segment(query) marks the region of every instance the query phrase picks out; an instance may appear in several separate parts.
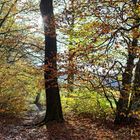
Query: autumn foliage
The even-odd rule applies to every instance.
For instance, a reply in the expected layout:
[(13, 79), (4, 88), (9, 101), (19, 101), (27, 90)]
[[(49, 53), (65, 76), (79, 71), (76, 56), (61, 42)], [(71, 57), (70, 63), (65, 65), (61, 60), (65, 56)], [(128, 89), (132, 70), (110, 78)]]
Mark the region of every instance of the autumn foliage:
[[(44, 102), (45, 96), (44, 97), (45, 90), (50, 93), (49, 89), (50, 87), (52, 93), (58, 86), (57, 80), (58, 78), (60, 92), (62, 101), (62, 107), (64, 111), (72, 111), (78, 114), (89, 114), (95, 118), (113, 118), (116, 124), (126, 124), (135, 120), (139, 120), (140, 116), (140, 65), (140, 44), (139, 40), (140, 36), (139, 28), (140, 22), (140, 6), (139, 2), (134, 0), (130, 1), (122, 0), (124, 1), (103, 1), (99, 2), (91, 0), (83, 0), (53, 1), (54, 15), (49, 15), (51, 11), (42, 11), (42, 14), (44, 25), (40, 24), (40, 20), (39, 3), (32, 0), (27, 1), (17, 0), (2, 0), (0, 3), (0, 59), (0, 114), (10, 114), (19, 115), (28, 110), (28, 105), (33, 102), (38, 92), (40, 92)], [(50, 107), (54, 106), (54, 100), (52, 100)], [(44, 79), (44, 72), (46, 77)], [(45, 37), (45, 44), (44, 41), (44, 35)]]

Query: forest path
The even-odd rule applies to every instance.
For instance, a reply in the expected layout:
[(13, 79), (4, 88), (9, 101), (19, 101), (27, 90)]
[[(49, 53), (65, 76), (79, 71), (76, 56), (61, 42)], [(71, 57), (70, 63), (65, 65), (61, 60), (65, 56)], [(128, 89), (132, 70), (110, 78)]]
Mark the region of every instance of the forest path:
[[(121, 139), (128, 140), (139, 140), (140, 134), (140, 126), (133, 127), (124, 126), (126, 127), (115, 127), (111, 121), (104, 122), (100, 120), (93, 120), (89, 118), (80, 116), (72, 115), (74, 114), (70, 114), (66, 116), (65, 117), (66, 122), (57, 124), (55, 123), (49, 123), (46, 127), (45, 125), (41, 127), (28, 129), (26, 127), (22, 126), (23, 124), (23, 119), (22, 121), (17, 119), (16, 120), (13, 118), (9, 119), (1, 118), (0, 127), (0, 140), (123, 140)], [(29, 120), (25, 120), (27, 124)]]

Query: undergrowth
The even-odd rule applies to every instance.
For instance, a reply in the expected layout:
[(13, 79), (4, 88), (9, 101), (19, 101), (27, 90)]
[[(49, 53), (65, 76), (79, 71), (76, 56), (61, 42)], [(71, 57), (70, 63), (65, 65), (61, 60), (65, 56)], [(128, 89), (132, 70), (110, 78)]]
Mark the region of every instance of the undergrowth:
[(107, 119), (108, 118), (113, 117), (114, 113), (110, 106), (109, 102), (107, 101), (105, 97), (102, 96), (95, 92), (81, 91), (77, 91), (72, 93), (68, 95), (67, 95), (63, 93), (61, 98), (62, 104), (63, 109), (64, 113), (74, 112), (75, 113), (78, 115), (82, 115), (87, 116), (87, 115), (93, 118)]

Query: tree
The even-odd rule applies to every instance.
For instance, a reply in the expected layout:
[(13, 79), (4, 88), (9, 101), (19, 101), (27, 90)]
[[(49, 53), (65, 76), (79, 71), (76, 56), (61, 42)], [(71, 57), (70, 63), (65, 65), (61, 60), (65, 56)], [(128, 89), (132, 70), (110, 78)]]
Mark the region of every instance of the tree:
[[(62, 5), (64, 6), (61, 6), (63, 10), (63, 11), (58, 14), (57, 15), (58, 21), (57, 21), (60, 25), (59, 24), (59, 28), (58, 30), (64, 34), (66, 38), (65, 38), (67, 46), (66, 45), (68, 52), (67, 57), (68, 55), (67, 61), (67, 65), (68, 65), (66, 69), (67, 73), (67, 86), (68, 92), (73, 92), (74, 90), (74, 79), (75, 75), (74, 70), (76, 68), (74, 60), (74, 56), (73, 54), (75, 51), (76, 45), (74, 41), (74, 27), (77, 15), (78, 14), (76, 10), (77, 6), (77, 1), (71, 0), (67, 1), (63, 1)], [(58, 3), (60, 3), (59, 0)]]
[[(103, 87), (103, 92), (108, 101), (111, 103), (112, 97), (116, 104), (116, 113), (115, 124), (127, 123), (131, 121), (130, 113), (132, 104), (132, 100), (133, 95), (131, 94), (133, 89), (133, 83), (134, 85), (133, 78), (134, 74), (133, 71), (135, 66), (134, 61), (137, 57), (138, 58), (136, 50), (138, 50), (138, 41), (139, 35), (138, 31), (140, 23), (139, 22), (139, 8), (137, 1), (130, 1), (132, 2), (124, 1), (115, 1), (111, 2), (105, 2), (95, 3), (88, 8), (88, 11), (92, 6), (92, 11), (90, 11), (87, 20), (89, 24), (85, 23), (80, 27), (78, 22), (77, 31), (79, 26), (79, 33), (82, 38), (86, 38), (82, 43), (84, 44), (82, 48), (87, 47), (87, 43), (85, 46), (84, 42), (88, 42), (91, 49), (91, 53), (88, 51), (87, 56), (89, 60), (89, 63), (86, 62), (86, 65), (89, 64), (94, 67), (97, 66), (97, 68), (104, 68), (108, 72), (104, 72), (100, 75), (99, 73), (96, 78), (99, 79), (99, 87), (95, 81), (95, 73), (91, 72), (89, 74), (94, 78), (89, 78), (89, 76), (85, 77), (85, 71), (81, 78), (81, 72), (80, 75), (79, 82), (82, 86), (81, 81), (88, 81), (91, 85), (92, 89), (89, 88), (89, 90), (95, 90)], [(118, 100), (118, 93), (110, 88), (105, 88), (109, 85), (111, 85), (111, 82), (107, 82), (106, 83), (107, 79), (112, 79), (119, 84), (118, 89), (120, 93), (120, 96)], [(97, 50), (101, 54), (103, 58), (98, 66), (97, 62), (95, 60), (95, 51), (94, 50), (95, 46), (98, 46)], [(124, 60), (120, 60), (120, 58), (116, 60), (118, 57), (116, 52), (120, 52), (119, 55), (121, 58), (123, 55)], [(83, 32), (86, 32), (82, 35), (82, 28), (85, 26), (89, 27)], [(81, 55), (82, 54), (78, 55), (84, 59), (85, 52)], [(97, 22), (92, 25), (90, 19)], [(76, 53), (77, 54), (81, 51), (77, 49)], [(110, 92), (116, 93), (116, 97)], [(74, 33), (74, 38), (76, 38), (76, 33)], [(114, 75), (109, 74), (114, 71)], [(118, 80), (119, 75), (121, 78), (121, 80)], [(123, 64), (126, 60), (126, 66)], [(90, 57), (89, 58), (90, 54), (94, 57)], [(97, 74), (100, 71), (97, 69)], [(121, 51), (118, 49), (122, 47)], [(92, 18), (90, 16), (92, 12)], [(90, 29), (87, 33), (87, 29)], [(84, 67), (83, 61), (82, 66)], [(96, 32), (94, 35), (94, 30)], [(102, 49), (99, 48), (102, 46)], [(91, 28), (93, 29), (91, 32)], [(88, 38), (88, 34), (90, 35)], [(110, 53), (114, 53), (113, 55)], [(90, 62), (94, 62), (93, 64)], [(116, 56), (117, 58), (113, 57)], [(97, 32), (96, 30), (97, 27)], [(97, 51), (96, 53), (97, 56)], [(104, 51), (104, 56), (103, 54)], [(87, 66), (86, 69), (87, 71)]]
[(69, 12), (67, 8), (66, 11), (66, 16), (70, 16), (67, 14), (70, 13), (71, 18), (66, 19), (68, 20), (67, 22), (70, 29), (70, 38), (69, 36), (70, 40), (69, 43), (69, 47), (73, 46), (71, 47), (73, 48), (69, 48), (68, 61), (69, 65), (68, 63), (69, 66), (68, 67), (68, 76), (67, 81), (68, 79), (67, 83), (68, 81), (68, 90), (69, 92), (73, 92), (74, 88), (73, 86), (74, 84), (74, 75), (73, 68), (74, 70), (73, 54), (72, 56), (73, 52), (72, 53), (71, 49), (74, 48), (73, 41), (72, 43), (73, 39), (72, 41), (73, 35), (73, 31), (75, 19), (74, 6), (74, 1), (72, 0), (69, 5), (72, 7), (70, 8)]
[[(128, 57), (127, 62), (124, 73), (122, 75), (122, 88), (120, 92), (120, 97), (117, 103), (116, 116), (114, 123), (117, 124), (124, 123), (129, 121), (128, 116), (128, 115), (130, 111), (130, 106), (129, 99), (131, 87), (132, 78), (133, 74), (134, 62), (135, 57), (132, 51), (129, 51), (128, 53)], [(136, 46), (135, 45), (135, 42), (132, 42), (132, 47)]]
[[(1, 112), (2, 114), (19, 115), (23, 114), (28, 105), (27, 100), (30, 100), (32, 95), (38, 91), (38, 85), (37, 81), (41, 82), (42, 79), (37, 80), (42, 73), (40, 68), (37, 67), (37, 65), (33, 64), (33, 57), (35, 60), (37, 52), (40, 52), (42, 39), (41, 40), (40, 34), (37, 30), (38, 27), (33, 25), (38, 21), (25, 13), (35, 14), (40, 10), (35, 7), (39, 5), (36, 2), (32, 3), (32, 0), (25, 1), (24, 3), (20, 0), (11, 0), (9, 1), (5, 0), (1, 0), (0, 3), (0, 58), (1, 56), (0, 65), (0, 110), (4, 110)], [(31, 21), (32, 19), (32, 23), (30, 23)]]
[(43, 19), (44, 23), (45, 41), (45, 63), (44, 61), (45, 67), (44, 75), (45, 79), (45, 83), (46, 101), (46, 106), (47, 110), (46, 111), (46, 115), (44, 121), (47, 122), (54, 121), (61, 122), (64, 120), (63, 117), (61, 104), (59, 90), (57, 78), (57, 61), (56, 63), (57, 57), (57, 53), (56, 38), (55, 25), (53, 9), (53, 0), (41, 0), (40, 5), (40, 9)]
[[(139, 88), (139, 75), (138, 77), (139, 71), (139, 61), (137, 64), (135, 72), (134, 81), (134, 83), (132, 79), (133, 77), (133, 70), (135, 66), (134, 63), (135, 58), (138, 58), (139, 54), (137, 55), (138, 43), (139, 34), (138, 32), (139, 26), (139, 22), (140, 20), (138, 15), (136, 11), (138, 10), (137, 7), (137, 1), (133, 0), (133, 8), (132, 6), (133, 15), (132, 13), (134, 21), (130, 31), (132, 31), (132, 40), (131, 44), (128, 45), (128, 54), (127, 63), (123, 74), (122, 75), (122, 88), (120, 92), (120, 97), (117, 104), (116, 115), (114, 123), (117, 124), (126, 123), (130, 123), (132, 119), (131, 115), (129, 115), (133, 101), (132, 97), (136, 98), (136, 96), (139, 97), (137, 89)], [(133, 92), (134, 95), (131, 96), (131, 92)], [(134, 93), (133, 91), (134, 88)]]

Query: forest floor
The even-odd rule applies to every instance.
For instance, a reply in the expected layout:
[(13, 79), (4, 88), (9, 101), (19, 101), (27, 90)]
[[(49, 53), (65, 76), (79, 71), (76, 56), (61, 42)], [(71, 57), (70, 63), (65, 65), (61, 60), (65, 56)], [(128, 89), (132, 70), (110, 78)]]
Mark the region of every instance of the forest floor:
[[(25, 119), (24, 121), (20, 119), (9, 117), (11, 118), (5, 117), (0, 117), (0, 140), (140, 140), (140, 124), (138, 124), (131, 126), (114, 126), (113, 121), (111, 120), (107, 121), (99, 120), (98, 119), (94, 120), (88, 117), (78, 116), (73, 114), (69, 114), (65, 116), (65, 121), (66, 122), (57, 124), (58, 123), (50, 123), (41, 127), (35, 128), (36, 127), (28, 128), (22, 125), (28, 122), (28, 120)], [(31, 119), (29, 118), (29, 122), (31, 122)]]

